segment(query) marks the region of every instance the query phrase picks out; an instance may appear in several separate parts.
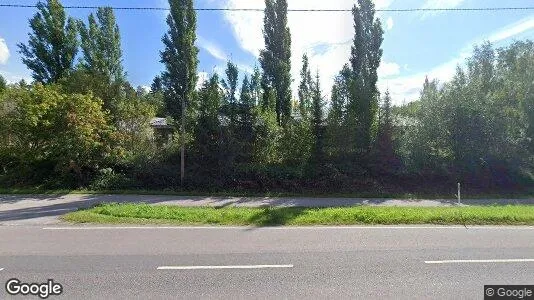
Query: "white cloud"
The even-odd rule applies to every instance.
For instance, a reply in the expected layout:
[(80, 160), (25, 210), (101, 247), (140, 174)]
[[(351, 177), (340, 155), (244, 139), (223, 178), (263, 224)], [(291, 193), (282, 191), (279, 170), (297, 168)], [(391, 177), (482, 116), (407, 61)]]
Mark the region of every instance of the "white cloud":
[[(322, 87), (325, 92), (330, 90), (335, 76), (341, 69), (344, 63), (348, 62), (351, 42), (353, 35), (353, 22), (351, 13), (327, 12), (288, 12), (288, 23), (292, 37), (292, 63), (291, 67), (293, 83), (293, 90), (296, 91), (300, 78), (301, 58), (304, 53), (308, 53), (312, 73), (318, 68), (322, 79)], [(227, 11), (224, 15), (226, 20), (232, 27), (234, 36), (241, 48), (257, 57), (264, 44), (262, 31), (263, 27), (263, 13)], [(338, 0), (334, 1), (314, 0), (288, 0), (288, 9), (346, 9), (353, 7), (355, 0)], [(231, 8), (258, 8), (263, 9), (265, 5), (264, 0), (225, 0), (217, 3), (222, 7)], [(395, 0), (374, 0), (377, 9), (387, 8)]]
[(392, 76), (397, 75), (400, 73), (400, 67), (398, 64), (390, 62), (385, 62), (387, 61), (382, 60), (381, 64), (377, 71), (380, 78), (384, 78)]
[(389, 17), (386, 22), (386, 30), (389, 31), (393, 28), (394, 24), (393, 18), (391, 17)]
[[(226, 62), (233, 59), (223, 51), (218, 45), (211, 41), (207, 40), (200, 36), (197, 36), (197, 46), (205, 50), (212, 56), (217, 59)], [(241, 72), (252, 74), (254, 69), (252, 67), (242, 63), (233, 61), (233, 62)], [(214, 66), (213, 72), (217, 72), (219, 75), (223, 75), (226, 68), (226, 64), (223, 65), (218, 65)]]
[[(353, 35), (352, 15), (348, 13), (312, 13), (290, 12), (288, 16), (288, 23), (292, 37), (292, 68), (293, 90), (295, 91), (300, 79), (301, 58), (304, 53), (308, 53), (313, 74), (318, 68), (322, 81), (322, 88), (325, 93), (329, 93), (334, 79), (344, 64), (348, 62)], [(474, 44), (479, 44), (485, 40), (496, 42), (510, 38), (534, 28), (534, 17), (530, 17), (504, 28), (479, 40), (468, 43), (466, 47), (460, 50), (459, 54), (448, 61), (426, 71), (404, 76), (400, 74), (411, 71), (407, 66), (401, 67), (393, 61), (383, 61), (379, 69), (379, 88), (383, 93), (388, 87), (396, 104), (416, 100), (426, 76), (437, 79), (443, 82), (451, 79), (458, 64), (462, 64), (471, 53)], [(264, 46), (262, 31), (263, 25), (263, 13), (248, 13), (227, 11), (224, 15), (225, 19), (231, 26), (234, 36), (241, 48), (257, 57)], [(289, 9), (307, 8), (314, 9), (345, 9), (353, 6), (354, 0), (325, 1), (321, 0), (310, 0), (303, 2), (299, 0), (288, 0)], [(264, 0), (224, 0), (214, 2), (222, 7), (235, 8), (264, 8)], [(466, 0), (427, 0), (421, 8), (452, 8), (460, 6)], [(381, 9), (388, 8), (394, 0), (375, 0), (376, 8)], [(385, 20), (384, 28), (389, 31), (394, 25), (393, 19), (389, 18)]]
[(20, 82), (20, 80), (23, 80), (27, 82), (27, 83), (31, 83), (33, 80), (29, 71), (27, 69), (24, 73), (26, 74), (15, 74), (11, 72), (0, 70), (0, 75), (6, 80), (8, 84), (11, 84)]
[(6, 43), (4, 39), (2, 38), (0, 38), (0, 64), (6, 64), (10, 56), (10, 53)]
[(534, 15), (529, 17), (528, 17), (517, 22), (509, 26), (507, 26), (489, 36), (488, 40), (493, 43), (496, 43), (509, 38), (520, 34), (529, 30), (534, 29)]
[(206, 72), (198, 72), (198, 78), (196, 86), (196, 90), (199, 90), (202, 86), (209, 78), (209, 74)]
[[(259, 51), (263, 46), (263, 38), (262, 34), (263, 22), (263, 14), (254, 12), (227, 11), (224, 15), (227, 22), (229, 22), (233, 29), (234, 36), (242, 48), (258, 57)], [(227, 0), (225, 1), (221, 1), (223, 7), (232, 9), (239, 8), (265, 8), (264, 0)]]
[(147, 93), (151, 92), (151, 87), (147, 85), (140, 85), (139, 88), (141, 88), (143, 91)]
[(205, 50), (212, 56), (217, 59), (226, 61), (227, 59), (228, 61), (228, 55), (215, 44), (212, 42), (203, 38), (199, 35), (197, 38), (197, 46)]
[(400, 104), (418, 99), (418, 97), (426, 76), (432, 79), (437, 79), (441, 82), (449, 81), (454, 76), (457, 66), (462, 65), (471, 54), (474, 46), (480, 44), (485, 41), (489, 41), (493, 43), (497, 43), (507, 40), (530, 30), (534, 30), (534, 16), (531, 16), (503, 28), (495, 32), (475, 40), (469, 43), (460, 51), (458, 55), (449, 61), (426, 71), (407, 76), (398, 77), (391, 79), (381, 79), (379, 82), (379, 89), (383, 92), (389, 88), (394, 104)]
[(250, 66), (245, 64), (239, 63), (235, 63), (238, 69), (242, 72), (249, 74), (253, 74), (254, 70), (253, 67)]
[(463, 52), (462, 54), (446, 63), (442, 64), (427, 71), (411, 75), (392, 78), (380, 78), (378, 84), (379, 90), (383, 93), (387, 90), (389, 90), (394, 104), (398, 105), (416, 100), (419, 96), (420, 91), (423, 85), (426, 76), (431, 79), (437, 79), (441, 82), (449, 80), (454, 76), (457, 65), (462, 63), (468, 56), (470, 52)]

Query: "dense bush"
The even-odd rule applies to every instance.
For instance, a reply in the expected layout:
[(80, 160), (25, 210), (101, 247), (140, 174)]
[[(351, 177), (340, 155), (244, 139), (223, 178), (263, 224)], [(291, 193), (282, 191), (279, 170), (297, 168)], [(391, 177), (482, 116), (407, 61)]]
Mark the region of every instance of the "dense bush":
[(2, 96), (1, 110), (2, 120), (0, 132), (3, 142), (0, 147), (1, 160), (5, 176), (23, 181), (29, 171), (39, 173), (41, 178), (36, 178), (32, 175), (30, 181), (48, 180), (50, 176), (59, 176), (72, 179), (77, 185), (87, 183), (92, 173), (100, 167), (113, 160), (114, 152), (112, 148), (113, 131), (108, 122), (108, 116), (102, 109), (102, 101), (90, 95), (72, 94), (64, 94), (59, 87), (51, 85), (47, 86), (37, 84), (30, 87), (10, 87)]

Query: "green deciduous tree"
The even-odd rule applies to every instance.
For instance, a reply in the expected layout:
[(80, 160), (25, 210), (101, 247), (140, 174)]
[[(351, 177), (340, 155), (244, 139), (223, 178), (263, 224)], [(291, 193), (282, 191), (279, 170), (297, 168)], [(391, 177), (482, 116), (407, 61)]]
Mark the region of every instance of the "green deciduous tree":
[(307, 54), (304, 54), (302, 60), (302, 68), (300, 73), (301, 79), (298, 89), (299, 105), (300, 114), (303, 119), (306, 120), (308, 119), (311, 112), (312, 102), (312, 96), (311, 98), (312, 90), (312, 81), (313, 81), (309, 65), (309, 62)]
[(70, 94), (65, 94), (56, 86), (43, 86), (38, 84), (29, 88), (13, 88), (8, 93), (7, 98), (9, 102), (4, 104), (11, 107), (4, 117), (5, 124), (9, 124), (8, 130), (0, 130), (8, 142), (4, 145), (12, 154), (8, 166), (25, 175), (32, 174), (24, 179), (32, 178), (36, 182), (41, 182), (51, 175), (62, 178), (67, 182), (72, 179), (71, 183), (78, 185), (87, 184), (91, 173), (113, 160), (114, 149), (112, 139), (113, 134), (112, 127), (108, 125), (106, 113), (102, 109), (102, 101), (90, 95)]
[(74, 62), (78, 49), (77, 30), (76, 21), (71, 18), (67, 18), (65, 11), (59, 0), (48, 0), (46, 4), (42, 2), (38, 2), (37, 7), (38, 11), (30, 21), (30, 27), (32, 31), (29, 35), (29, 41), (27, 45), (22, 43), (18, 45), (23, 62), (32, 72), (32, 76), (37, 82), (46, 83), (55, 82), (61, 78), (69, 74), (73, 67)]
[(226, 101), (229, 103), (236, 103), (237, 101), (236, 95), (237, 89), (238, 79), (239, 73), (238, 69), (236, 65), (230, 61), (228, 61), (226, 70), (225, 71), (226, 77), (227, 78), (222, 80), (222, 84), (223, 86), (226, 90)]
[(224, 174), (227, 174), (226, 153), (223, 143), (223, 129), (220, 122), (219, 115), (224, 97), (223, 91), (219, 85), (219, 77), (215, 73), (203, 85), (198, 94), (198, 118), (195, 126), (194, 133), (195, 140), (194, 145), (194, 150), (195, 164), (197, 168), (195, 171), (195, 180), (207, 186), (214, 184), (213, 179), (219, 180), (224, 180)]
[(225, 115), (229, 118), (229, 128), (235, 129), (236, 125), (236, 121), (238, 105), (236, 96), (238, 81), (239, 72), (237, 66), (230, 61), (227, 62), (227, 67), (225, 71), (226, 77), (221, 83), (225, 91), (225, 102), (223, 106), (223, 111)]
[[(165, 66), (165, 70), (162, 75), (162, 79), (164, 90), (164, 98), (168, 114), (177, 122), (180, 121), (180, 132), (182, 136), (186, 136), (185, 122), (186, 124), (186, 107), (191, 106), (198, 77), (197, 73), (198, 59), (198, 49), (195, 45), (196, 37), (196, 13), (193, 6), (193, 0), (169, 0), (170, 12), (167, 18), (168, 31), (164, 36), (162, 40), (165, 48), (161, 53), (161, 61)], [(181, 152), (181, 181), (183, 185), (185, 162), (185, 148), (184, 141), (182, 141)]]
[(379, 121), (377, 138), (375, 144), (375, 164), (377, 164), (380, 172), (384, 173), (397, 171), (399, 166), (399, 161), (396, 155), (396, 146), (393, 139), (394, 128), (392, 112), (392, 101), (389, 90), (386, 90), (379, 112)]
[(7, 82), (6, 81), (2, 75), (0, 75), (0, 93), (1, 93), (5, 90), (7, 86)]
[(157, 92), (163, 93), (163, 84), (161, 76), (157, 75), (159, 76), (155, 76), (151, 85), (151, 93), (159, 93)]
[[(274, 92), (275, 100), (275, 109), (278, 124), (283, 125), (291, 118), (291, 77), (290, 73), (291, 69), (291, 35), (287, 23), (287, 0), (265, 0), (266, 7), (265, 10), (263, 36), (264, 34), (265, 48), (260, 53), (260, 63), (263, 70), (263, 89), (266, 94)], [(264, 99), (268, 99), (269, 95), (264, 95)], [(265, 100), (264, 106), (268, 105)]]
[(154, 134), (153, 130), (150, 126), (150, 121), (155, 117), (158, 107), (148, 100), (149, 95), (138, 95), (137, 97), (133, 97), (122, 99), (117, 103), (117, 128), (118, 142), (124, 152), (124, 160), (127, 162), (137, 159), (145, 159), (154, 153)]
[[(331, 92), (331, 104), (327, 119), (327, 128), (328, 152), (331, 157), (336, 158), (346, 157), (347, 154), (352, 152), (351, 150), (353, 146), (355, 137), (353, 136), (354, 130), (349, 130), (350, 123), (347, 121), (354, 121), (348, 118), (347, 113), (347, 108), (349, 101), (351, 82), (351, 72), (350, 67), (346, 64), (337, 76), (335, 77), (333, 86)], [(354, 122), (351, 123), (354, 127)]]
[(250, 89), (252, 98), (254, 105), (260, 105), (260, 104), (262, 100), (262, 75), (260, 70), (256, 65), (254, 68), (253, 74), (251, 75), (250, 84)]
[(254, 128), (255, 123), (257, 119), (253, 87), (246, 74), (241, 87), (239, 106), (239, 128), (235, 135), (239, 140), (239, 154), (238, 161), (242, 163), (251, 163), (253, 158), (253, 152), (256, 135)]
[(425, 80), (420, 99), (417, 103), (415, 117), (405, 118), (408, 124), (406, 132), (402, 137), (401, 152), (407, 165), (422, 173), (446, 174), (450, 178), (462, 182), (488, 187), (505, 184), (509, 185), (516, 181), (519, 175), (531, 169), (532, 159), (527, 148), (529, 123), (528, 116), (531, 110), (523, 105), (533, 100), (531, 94), (534, 70), (531, 66), (534, 59), (534, 48), (531, 42), (524, 43), (520, 42), (495, 51), (489, 42), (475, 48), (472, 56), (468, 58), (466, 68), (458, 67), (452, 80), (441, 85), (434, 81)]
[(168, 32), (163, 36), (164, 49), (161, 53), (161, 61), (165, 66), (165, 70), (162, 75), (162, 80), (166, 104), (168, 113), (177, 121), (182, 120), (182, 111), (192, 100), (197, 81), (198, 49), (195, 45), (196, 37), (196, 13), (193, 9), (193, 0), (169, 0), (170, 12), (167, 18)]
[(356, 138), (355, 150), (359, 153), (366, 153), (370, 148), (371, 142), (376, 132), (375, 128), (378, 105), (379, 92), (376, 84), (378, 79), (377, 70), (380, 65), (382, 53), (383, 30), (379, 19), (375, 17), (375, 4), (370, 0), (358, 0), (358, 5), (354, 6), (352, 11), (353, 15), (355, 33), (351, 50), (350, 64), (352, 73), (350, 96), (348, 107), (350, 118), (353, 118), (356, 123), (356, 130), (354, 134)]
[(102, 7), (97, 9), (96, 17), (92, 14), (89, 15), (87, 25), (79, 21), (79, 27), (81, 39), (81, 46), (83, 57), (81, 64), (82, 68), (92, 75), (102, 76), (110, 83), (121, 82), (125, 80), (125, 75), (122, 64), (122, 54), (120, 33), (112, 8), (108, 7)]
[(321, 89), (320, 84), (320, 79), (318, 71), (317, 72), (316, 77), (313, 83), (312, 96), (312, 117), (311, 124), (312, 128), (314, 145), (313, 144), (311, 157), (313, 165), (319, 166), (324, 162), (325, 146), (325, 137), (324, 110), (323, 112), (324, 103)]

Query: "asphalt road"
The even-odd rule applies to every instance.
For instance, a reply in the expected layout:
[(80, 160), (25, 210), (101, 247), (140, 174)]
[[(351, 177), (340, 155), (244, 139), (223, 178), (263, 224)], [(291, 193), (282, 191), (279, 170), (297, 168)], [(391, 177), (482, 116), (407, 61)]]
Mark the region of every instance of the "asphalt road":
[[(333, 207), (363, 205), (392, 206), (446, 206), (457, 205), (455, 200), (447, 199), (419, 200), (393, 199), (340, 198), (272, 197), (216, 197), (148, 195), (92, 195), (69, 194), (65, 195), (0, 195), (0, 225), (17, 225), (50, 224), (58, 223), (57, 217), (68, 212), (74, 211), (80, 208), (87, 208), (99, 203), (106, 203), (115, 202), (119, 203), (132, 202), (142, 202), (157, 205), (204, 206), (224, 207), (229, 206), (245, 206), (249, 207), (272, 206), (280, 206), (287, 207), (291, 206), (308, 207)], [(463, 205), (520, 204), (534, 205), (534, 198), (529, 199), (475, 199), (463, 200)]]
[[(432, 226), (410, 227), (302, 227), (298, 228), (144, 227), (52, 227), (37, 226), (0, 226), (0, 281), (3, 286), (8, 279), (15, 277), (24, 282), (44, 282), (49, 278), (63, 285), (64, 295), (48, 299), (212, 299), (323, 299), (483, 299), (483, 285), (488, 284), (534, 284), (534, 227), (444, 227)], [(10, 298), (2, 286), (0, 299)], [(183, 269), (193, 267), (204, 269)]]

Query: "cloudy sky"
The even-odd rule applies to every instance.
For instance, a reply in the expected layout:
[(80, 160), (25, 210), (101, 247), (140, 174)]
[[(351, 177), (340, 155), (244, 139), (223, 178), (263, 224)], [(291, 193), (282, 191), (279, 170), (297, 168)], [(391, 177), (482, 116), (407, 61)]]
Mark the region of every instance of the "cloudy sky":
[[(451, 77), (457, 64), (462, 63), (475, 45), (488, 40), (501, 47), (519, 39), (534, 39), (534, 10), (519, 11), (475, 12), (381, 12), (377, 15), (381, 20), (385, 31), (382, 64), (379, 70), (381, 91), (390, 90), (395, 103), (400, 104), (416, 99), (426, 75), (444, 81)], [(258, 51), (263, 47), (262, 26), (263, 14), (259, 12), (222, 12), (204, 11), (198, 13), (197, 45), (200, 49), (200, 62), (199, 71), (204, 75), (214, 72), (222, 73), (226, 62), (229, 58), (239, 66), (242, 74), (249, 73), (257, 63)], [(351, 14), (342, 12), (290, 12), (288, 17), (292, 36), (292, 70), (295, 89), (300, 79), (298, 76), (303, 53), (309, 53), (313, 73), (317, 68), (321, 76), (324, 92), (328, 94), (334, 77), (348, 59), (353, 32)], [(117, 11), (116, 15), (121, 29), (125, 66), (130, 81), (135, 85), (150, 85), (152, 78), (163, 69), (159, 59), (159, 51), (162, 47), (161, 38), (166, 29), (165, 20), (166, 13), (162, 11)], [(16, 43), (26, 42), (29, 29), (27, 20), (36, 12), (31, 8), (0, 8), (0, 73), (10, 82), (30, 77), (30, 73), (21, 62)], [(531, 0), (375, 0), (377, 9), (425, 8), (463, 8), (511, 6), (516, 7), (534, 6)], [(354, 0), (289, 0), (289, 9), (345, 9), (353, 7)], [(195, 6), (201, 8), (264, 8), (263, 0), (195, 0)], [(166, 0), (134, 0), (126, 2), (128, 6), (167, 7)], [(125, 0), (90, 0), (82, 5), (95, 5), (126, 6)], [(67, 12), (73, 17), (86, 19), (90, 11), (86, 9), (71, 9)], [(2, 0), (1, 3), (35, 4), (37, 0)], [(62, 0), (63, 5), (81, 5), (80, 0)]]

